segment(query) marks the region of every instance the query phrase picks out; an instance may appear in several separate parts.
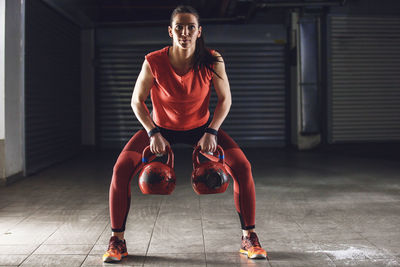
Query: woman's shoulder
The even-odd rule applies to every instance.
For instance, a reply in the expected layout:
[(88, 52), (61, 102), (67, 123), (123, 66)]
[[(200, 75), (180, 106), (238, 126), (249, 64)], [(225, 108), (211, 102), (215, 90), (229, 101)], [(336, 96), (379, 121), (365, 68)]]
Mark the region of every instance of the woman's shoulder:
[(147, 54), (146, 54), (145, 58), (148, 60), (150, 59), (154, 59), (162, 57), (166, 52), (168, 50), (168, 46), (166, 47), (165, 47), (161, 49), (151, 52)]
[(167, 54), (168, 46), (158, 50), (148, 53), (145, 57), (145, 58), (147, 62), (154, 77), (157, 77), (158, 73), (166, 66), (168, 57), (166, 56)]
[(209, 49), (210, 52), (212, 56), (216, 57), (220, 59), (222, 58), (222, 56), (219, 51), (218, 51), (214, 49)]

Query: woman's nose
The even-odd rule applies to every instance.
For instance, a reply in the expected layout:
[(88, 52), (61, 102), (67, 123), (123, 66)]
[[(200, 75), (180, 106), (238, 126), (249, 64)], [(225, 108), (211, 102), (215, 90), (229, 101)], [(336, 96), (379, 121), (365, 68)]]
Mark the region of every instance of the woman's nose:
[(182, 35), (184, 35), (184, 36), (188, 35), (189, 32), (188, 27), (184, 27), (182, 31)]

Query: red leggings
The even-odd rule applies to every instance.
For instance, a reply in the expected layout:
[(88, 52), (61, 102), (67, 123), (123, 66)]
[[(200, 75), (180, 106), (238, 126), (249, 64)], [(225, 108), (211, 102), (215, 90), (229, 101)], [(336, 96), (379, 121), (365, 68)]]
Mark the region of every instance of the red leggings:
[[(141, 158), (143, 149), (149, 145), (149, 138), (147, 134), (144, 130), (140, 130), (134, 135), (121, 152), (113, 169), (113, 174), (110, 188), (109, 199), (111, 226), (113, 232), (121, 232), (125, 231), (125, 225), (130, 207), (131, 197), (131, 188), (130, 184), (133, 177), (141, 169), (142, 165)], [(217, 139), (219, 144), (224, 150), (227, 168), (234, 181), (234, 200), (236, 209), (240, 219), (242, 229), (247, 230), (255, 228), (255, 188), (251, 170), (251, 165), (242, 151), (232, 138), (222, 130), (219, 129)]]

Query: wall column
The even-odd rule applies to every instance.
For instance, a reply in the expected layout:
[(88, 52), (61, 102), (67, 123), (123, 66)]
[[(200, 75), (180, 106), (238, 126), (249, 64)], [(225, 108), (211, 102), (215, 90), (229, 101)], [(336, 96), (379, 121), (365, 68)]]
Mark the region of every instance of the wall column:
[[(4, 185), (23, 177), (24, 161), (24, 55), (25, 35), (24, 31), (25, 25), (25, 0), (16, 1), (14, 0), (0, 0), (0, 12), (4, 12), (0, 17), (0, 25), (5, 29), (2, 35), (0, 29), (0, 39), (4, 41), (3, 60), (0, 59), (0, 65), (4, 65), (3, 80), (0, 73), (0, 89), (4, 94), (0, 93), (0, 103), (0, 107), (4, 107), (4, 112), (0, 111), (0, 127), (4, 131), (3, 147), (0, 140), (0, 150), (3, 150), (2, 157), (0, 154), (2, 172), (0, 178), (0, 184)], [(0, 40), (0, 48), (2, 42)], [(1, 73), (2, 67), (0, 68)]]

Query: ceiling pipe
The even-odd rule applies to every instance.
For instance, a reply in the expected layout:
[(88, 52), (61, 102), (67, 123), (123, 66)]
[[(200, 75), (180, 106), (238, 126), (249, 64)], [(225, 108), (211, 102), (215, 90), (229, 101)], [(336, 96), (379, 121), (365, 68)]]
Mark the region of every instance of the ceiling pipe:
[(219, 10), (219, 15), (222, 17), (224, 17), (227, 11), (228, 7), (230, 3), (230, 0), (222, 0), (221, 3)]

